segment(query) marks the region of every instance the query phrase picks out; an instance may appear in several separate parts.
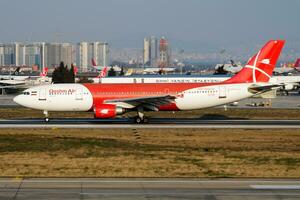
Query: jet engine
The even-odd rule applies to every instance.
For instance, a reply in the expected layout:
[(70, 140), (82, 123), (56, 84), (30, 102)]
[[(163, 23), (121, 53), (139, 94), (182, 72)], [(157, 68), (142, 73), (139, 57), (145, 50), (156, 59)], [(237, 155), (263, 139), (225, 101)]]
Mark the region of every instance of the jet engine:
[(285, 84), (283, 88), (283, 89), (287, 91), (291, 91), (291, 90), (295, 89), (296, 86), (293, 84)]
[(124, 109), (115, 105), (109, 104), (104, 104), (94, 107), (94, 117), (97, 118), (112, 118), (116, 117), (116, 115), (122, 114), (126, 111)]

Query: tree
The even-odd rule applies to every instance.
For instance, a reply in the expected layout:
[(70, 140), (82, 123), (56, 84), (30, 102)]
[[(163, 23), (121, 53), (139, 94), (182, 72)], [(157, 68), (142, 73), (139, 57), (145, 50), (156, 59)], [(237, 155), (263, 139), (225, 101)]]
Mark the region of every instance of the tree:
[(121, 68), (120, 74), (118, 75), (123, 76), (125, 75), (123, 65)]
[(71, 64), (71, 68), (68, 74), (69, 74), (69, 83), (75, 83), (75, 75), (74, 66), (75, 65)]
[(93, 80), (91, 80), (86, 77), (80, 77), (78, 81), (76, 82), (79, 83), (93, 83)]
[(75, 82), (74, 67), (75, 66), (71, 65), (71, 70), (70, 68), (69, 70), (67, 65), (65, 66), (63, 62), (61, 62), (59, 67), (56, 67), (52, 74), (52, 83), (73, 83)]
[(116, 72), (112, 66), (108, 72), (108, 77), (112, 76), (116, 76)]

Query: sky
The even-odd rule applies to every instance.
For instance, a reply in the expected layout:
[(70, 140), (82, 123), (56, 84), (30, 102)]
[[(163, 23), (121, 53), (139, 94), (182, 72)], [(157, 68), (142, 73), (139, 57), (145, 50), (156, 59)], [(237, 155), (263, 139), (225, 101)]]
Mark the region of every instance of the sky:
[(169, 39), (172, 46), (187, 51), (209, 52), (224, 48), (243, 49), (247, 50), (261, 45), (270, 39), (286, 39), (288, 48), (300, 50), (300, 0), (294, 0), (83, 0), (0, 0), (0, 42), (23, 41), (23, 42), (42, 41), (52, 42), (57, 41), (71, 42), (88, 41), (108, 41), (113, 48), (141, 48), (143, 44), (143, 37), (150, 35), (154, 35), (158, 37), (164, 36)]

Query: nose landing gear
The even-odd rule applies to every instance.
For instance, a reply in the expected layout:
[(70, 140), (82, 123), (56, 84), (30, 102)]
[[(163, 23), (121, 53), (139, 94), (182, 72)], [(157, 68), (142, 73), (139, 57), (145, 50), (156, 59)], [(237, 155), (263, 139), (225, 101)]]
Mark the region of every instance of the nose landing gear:
[(47, 110), (44, 110), (43, 113), (45, 116), (44, 120), (45, 122), (49, 122), (50, 121), (49, 116), (49, 114)]

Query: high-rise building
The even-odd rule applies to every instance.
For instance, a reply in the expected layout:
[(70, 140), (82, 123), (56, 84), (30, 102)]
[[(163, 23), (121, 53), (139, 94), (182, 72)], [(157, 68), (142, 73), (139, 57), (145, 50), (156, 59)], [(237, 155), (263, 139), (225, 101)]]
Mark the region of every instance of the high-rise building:
[(157, 65), (158, 57), (158, 41), (156, 37), (152, 36), (151, 37), (151, 51), (150, 56), (151, 54), (150, 63), (151, 61), (151, 66), (155, 66)]
[(92, 67), (92, 58), (96, 60), (97, 65), (102, 66), (107, 66), (109, 63), (109, 48), (108, 43), (102, 42), (91, 42), (93, 43), (84, 42), (78, 43), (77, 47), (70, 43), (50, 43), (40, 42), (27, 44), (18, 42), (13, 42), (15, 43), (0, 44), (0, 66), (6, 66), (10, 65), (19, 66), (34, 66), (36, 65), (40, 67), (54, 67), (59, 66), (60, 62), (64, 62), (65, 65), (71, 66), (72, 63), (77, 62), (77, 65), (81, 71), (88, 71), (88, 67)]
[(30, 44), (27, 44), (25, 47), (25, 55), (24, 57), (25, 61), (25, 65), (28, 66), (33, 66), (38, 65), (36, 66), (42, 67), (42, 44), (40, 43), (34, 43)]
[(24, 44), (22, 43), (16, 42), (12, 45), (14, 46), (14, 51), (13, 56), (14, 54), (14, 59), (13, 64), (16, 66), (24, 66), (26, 64), (25, 61), (25, 54), (26, 48)]
[(2, 56), (4, 59), (3, 65), (13, 65), (15, 64), (14, 59), (15, 58), (14, 53), (14, 45), (12, 44), (2, 44), (1, 47), (2, 45), (3, 54)]
[(0, 44), (0, 66), (4, 66), (5, 65), (4, 52), (4, 44)]
[(50, 67), (54, 67), (59, 66), (60, 62), (64, 62), (65, 65), (71, 66), (71, 65), (74, 61), (74, 48), (72, 44), (68, 43), (45, 43), (44, 56), (44, 66)]
[(79, 44), (78, 42), (77, 48), (77, 52), (76, 59), (77, 59), (76, 63), (79, 68), (79, 70), (84, 72), (88, 71), (89, 62), (88, 57), (88, 47), (89, 43), (85, 42), (80, 42)]
[(143, 61), (144, 65), (147, 65), (152, 66), (156, 65), (158, 58), (158, 42), (156, 37), (152, 36), (150, 37), (148, 37), (144, 38), (144, 42), (143, 57)]
[(146, 65), (150, 65), (151, 63), (151, 44), (150, 39), (151, 38), (147, 37), (145, 39), (144, 37), (144, 42), (143, 57), (143, 64)]
[(61, 43), (60, 50), (60, 61), (62, 61), (67, 65), (70, 67), (73, 62), (74, 64), (74, 46), (72, 44), (68, 43)]
[(92, 59), (94, 59), (98, 66), (105, 66), (109, 65), (109, 48), (108, 43), (104, 42), (89, 42), (91, 43), (86, 42), (82, 42), (77, 44), (77, 66), (78, 64), (80, 70), (82, 71), (86, 71), (89, 69), (87, 68), (93, 69), (92, 66)]
[(170, 65), (170, 51), (168, 42), (166, 38), (164, 37), (163, 36), (160, 40), (159, 47), (159, 55), (160, 53), (159, 66), (162, 67), (166, 67)]
[(45, 45), (46, 43), (45, 42), (41, 42), (40, 45), (40, 50), (41, 62), (41, 66), (42, 68), (47, 66), (45, 65), (46, 63), (45, 58), (46, 60), (45, 51), (45, 47), (46, 49)]
[(97, 54), (96, 58), (97, 57), (96, 61), (99, 66), (108, 66), (109, 64), (109, 48), (108, 43), (104, 42), (97, 42)]

